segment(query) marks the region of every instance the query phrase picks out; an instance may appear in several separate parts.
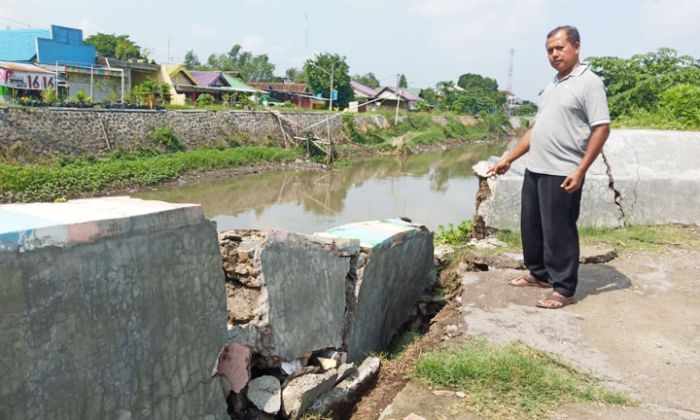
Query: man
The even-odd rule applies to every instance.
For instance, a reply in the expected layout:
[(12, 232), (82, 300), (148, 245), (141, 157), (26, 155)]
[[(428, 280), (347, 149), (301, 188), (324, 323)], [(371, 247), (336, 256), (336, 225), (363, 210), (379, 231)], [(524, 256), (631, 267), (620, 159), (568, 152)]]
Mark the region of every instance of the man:
[(601, 151), (608, 136), (610, 120), (604, 86), (600, 78), (579, 61), (580, 37), (577, 28), (570, 26), (559, 26), (547, 34), (546, 47), (550, 64), (558, 72), (554, 79), (543, 91), (534, 125), (506, 155), (488, 171), (492, 174), (504, 174), (516, 159), (529, 152), (522, 190), (521, 230), (524, 261), (530, 274), (509, 281), (510, 286), (552, 288), (551, 294), (536, 303), (539, 307), (557, 309), (565, 306), (573, 301), (578, 279), (579, 242), (576, 224), (579, 214), (582, 187), (586, 172)]

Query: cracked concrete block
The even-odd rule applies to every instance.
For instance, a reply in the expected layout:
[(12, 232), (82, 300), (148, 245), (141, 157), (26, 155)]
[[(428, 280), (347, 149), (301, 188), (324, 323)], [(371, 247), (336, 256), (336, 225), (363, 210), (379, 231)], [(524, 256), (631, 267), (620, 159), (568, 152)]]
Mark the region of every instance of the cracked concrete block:
[(298, 419), (304, 412), (310, 403), (320, 395), (332, 389), (336, 383), (337, 371), (333, 370), (319, 374), (309, 374), (300, 376), (289, 382), (282, 392), (283, 408), (285, 415), (293, 419)]
[(272, 337), (272, 344), (278, 355), (285, 360), (291, 360), (303, 357), (307, 351), (328, 348), (340, 348), (342, 344), (342, 332), (346, 307), (345, 296), (345, 282), (351, 267), (349, 256), (357, 253), (359, 246), (358, 241), (326, 239), (307, 235), (279, 231), (270, 231), (267, 237), (266, 245), (261, 252), (262, 267), (269, 296), (269, 321)]
[(226, 404), (222, 397), (221, 380), (209, 378), (216, 355), (225, 341), (225, 294), (215, 224), (203, 218), (200, 206), (175, 204), (119, 196), (62, 202), (0, 205), (0, 350), (0, 419), (57, 418), (226, 418)]
[(348, 324), (345, 337), (349, 360), (354, 361), (373, 351), (377, 351), (385, 347), (399, 328), (409, 319), (413, 308), (424, 290), (434, 283), (436, 274), (433, 262), (433, 235), (428, 229), (421, 225), (412, 224), (396, 219), (383, 220), (350, 224), (337, 227), (316, 235), (333, 238), (359, 239), (363, 252), (367, 257), (365, 265), (356, 271), (355, 283), (349, 289), (349, 298)]
[(344, 379), (339, 382), (336, 387), (316, 398), (309, 407), (308, 411), (324, 415), (330, 412), (336, 406), (347, 402), (356, 396), (359, 391), (377, 377), (380, 365), (380, 359), (375, 357), (368, 357)]
[[(700, 224), (700, 169), (695, 162), (700, 150), (700, 133), (656, 130), (614, 129), (606, 143), (603, 151), (589, 171), (584, 183), (579, 226), (616, 228), (631, 224), (664, 224), (669, 223)], [(519, 229), (520, 205), (520, 193), (527, 155), (513, 163), (509, 172), (495, 179), (485, 178), (485, 169), (497, 159), (475, 165), (474, 170), (480, 178), (480, 191), (477, 200), (477, 218), (481, 218), (487, 227), (515, 230)]]

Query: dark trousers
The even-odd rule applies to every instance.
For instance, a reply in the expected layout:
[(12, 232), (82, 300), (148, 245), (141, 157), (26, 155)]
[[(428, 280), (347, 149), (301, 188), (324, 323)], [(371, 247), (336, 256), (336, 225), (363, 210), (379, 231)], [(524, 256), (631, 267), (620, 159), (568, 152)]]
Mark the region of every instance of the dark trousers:
[(576, 223), (579, 215), (582, 188), (571, 194), (564, 191), (561, 185), (566, 177), (534, 173), (526, 170), (522, 189), (521, 232), (525, 265), (536, 278), (552, 283), (554, 290), (567, 297), (573, 296), (577, 287), (579, 260), (579, 241)]

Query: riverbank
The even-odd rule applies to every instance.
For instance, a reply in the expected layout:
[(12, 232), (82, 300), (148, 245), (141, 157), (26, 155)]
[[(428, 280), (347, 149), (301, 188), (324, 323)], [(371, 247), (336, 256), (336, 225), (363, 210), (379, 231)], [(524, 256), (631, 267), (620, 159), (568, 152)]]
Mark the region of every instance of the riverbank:
[[(0, 202), (50, 201), (110, 194), (177, 183), (182, 184), (205, 179), (217, 179), (284, 170), (320, 170), (330, 168), (322, 164), (326, 158), (318, 152), (307, 159), (301, 147), (285, 148), (272, 142), (260, 141), (265, 145), (258, 145), (256, 140), (245, 136), (223, 139), (213, 148), (186, 150), (187, 140), (179, 138), (173, 129), (163, 128), (154, 133), (135, 151), (116, 150), (105, 156), (87, 155), (73, 158), (65, 156), (44, 159), (41, 163), (24, 163), (16, 159), (7, 159), (0, 164)], [(355, 125), (355, 120), (346, 118), (335, 148), (337, 166), (383, 154), (390, 155), (454, 148), (491, 137), (497, 139), (505, 137), (507, 130), (502, 126), (493, 127), (486, 121), (465, 125), (452, 118), (434, 122), (431, 114), (409, 114), (395, 126), (391, 124), (383, 128)]]
[[(451, 242), (457, 250), (448, 253), (440, 278), (447, 295), (445, 307), (431, 321), (425, 334), (408, 333), (395, 341), (403, 343), (403, 349), (384, 358), (378, 382), (354, 409), (352, 419), (376, 419), (379, 412), (384, 420), (401, 419), (412, 413), (427, 418), (606, 418), (664, 418), (681, 419), (698, 418), (700, 401), (694, 393), (693, 380), (700, 371), (697, 354), (699, 309), (694, 304), (700, 296), (687, 273), (695, 271), (700, 253), (700, 229), (696, 226), (665, 225), (606, 230), (587, 230), (582, 233), (583, 248), (613, 249), (614, 255), (581, 266), (577, 304), (555, 311), (535, 308), (534, 304), (546, 291), (533, 288), (507, 287), (507, 280), (524, 272), (513, 267), (504, 269), (503, 261), (519, 251), (517, 234), (503, 231), (489, 241), (494, 245), (468, 246), (469, 238), (458, 234), (442, 235), (438, 240)], [(517, 373), (499, 371), (502, 375), (475, 384), (468, 381), (483, 378), (481, 370), (426, 373), (426, 363), (446, 353), (468, 357), (470, 346), (481, 346), (485, 339), (489, 343), (484, 353), (496, 356), (503, 351), (511, 351), (514, 341), (529, 350), (542, 369), (547, 369), (549, 357), (554, 357), (558, 366), (571, 366), (573, 375), (588, 374), (587, 382), (613, 392), (616, 396), (590, 403), (569, 396), (551, 404), (534, 393), (519, 395), (516, 406), (513, 399), (481, 398), (483, 390), (496, 385), (499, 396), (520, 389), (533, 389), (541, 384), (525, 362)], [(522, 353), (509, 360), (522, 362)]]

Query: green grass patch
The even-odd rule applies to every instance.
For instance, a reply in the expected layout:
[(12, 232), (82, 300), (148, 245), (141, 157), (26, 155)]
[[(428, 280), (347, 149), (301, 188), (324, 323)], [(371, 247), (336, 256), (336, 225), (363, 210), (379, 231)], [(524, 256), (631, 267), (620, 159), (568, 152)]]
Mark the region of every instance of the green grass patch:
[(256, 146), (220, 150), (210, 149), (195, 150), (162, 155), (137, 155), (122, 153), (115, 153), (105, 158), (78, 159), (41, 165), (33, 164), (14, 164), (0, 163), (0, 201), (10, 202), (23, 201), (50, 201), (63, 198), (75, 197), (83, 193), (97, 193), (104, 190), (135, 186), (146, 186), (172, 180), (187, 172), (240, 166), (262, 162), (280, 162), (293, 160), (301, 156), (302, 150)]
[(608, 404), (633, 404), (631, 400), (623, 394), (609, 390), (601, 386), (596, 378), (571, 366), (554, 356), (516, 342), (503, 347), (496, 347), (481, 339), (474, 339), (465, 343), (463, 347), (436, 351), (422, 355), (415, 367), (415, 377), (433, 386), (452, 388), (466, 393), (466, 407), (481, 416), (496, 418), (537, 418), (543, 416), (552, 409), (568, 402), (594, 402)]
[(377, 355), (382, 359), (387, 360), (393, 360), (398, 358), (407, 347), (420, 339), (421, 334), (415, 331), (408, 331), (404, 333), (394, 336), (388, 346), (381, 352)]
[(603, 229), (583, 228), (579, 230), (580, 240), (582, 244), (606, 243), (612, 246), (620, 253), (637, 251), (660, 252), (669, 246), (684, 246), (696, 248), (700, 248), (700, 239), (695, 231), (681, 225), (634, 225), (626, 228), (616, 229)]

